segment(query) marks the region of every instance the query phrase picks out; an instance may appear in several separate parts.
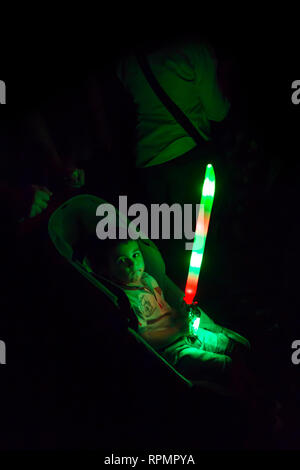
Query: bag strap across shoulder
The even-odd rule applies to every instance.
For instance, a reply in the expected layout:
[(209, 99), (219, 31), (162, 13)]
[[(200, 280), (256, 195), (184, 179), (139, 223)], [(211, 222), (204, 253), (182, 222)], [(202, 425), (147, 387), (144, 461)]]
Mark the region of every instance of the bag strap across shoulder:
[(174, 118), (185, 130), (193, 139), (197, 145), (203, 146), (204, 141), (200, 134), (192, 123), (183, 112), (169, 96), (161, 86), (152, 71), (147, 58), (145, 55), (138, 53), (140, 54), (136, 54), (137, 61), (146, 79), (153, 90), (159, 99), (171, 114)]

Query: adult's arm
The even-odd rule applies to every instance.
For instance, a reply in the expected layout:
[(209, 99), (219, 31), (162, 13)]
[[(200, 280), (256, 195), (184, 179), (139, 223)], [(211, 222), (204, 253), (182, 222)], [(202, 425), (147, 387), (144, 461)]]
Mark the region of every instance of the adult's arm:
[(67, 161), (62, 160), (58, 152), (55, 144), (50, 134), (45, 120), (39, 111), (34, 111), (27, 117), (26, 128), (29, 139), (33, 140), (38, 150), (39, 158), (43, 159), (43, 166), (45, 172), (52, 181), (61, 182), (64, 180), (66, 184), (75, 187), (80, 187), (84, 185), (85, 179), (84, 170), (78, 168), (71, 158), (65, 160)]
[(189, 56), (194, 70), (195, 82), (198, 98), (205, 112), (205, 114), (208, 120), (219, 122), (225, 119), (230, 109), (230, 104), (228, 99), (223, 95), (218, 81), (217, 70), (217, 61), (212, 48), (207, 45), (198, 43), (192, 45), (187, 49), (187, 53)]
[(29, 185), (22, 187), (2, 180), (0, 183), (0, 208), (5, 220), (9, 220), (12, 222), (17, 222), (26, 217), (32, 218), (39, 214), (44, 210), (47, 209), (49, 201), (53, 193), (47, 188), (43, 186), (33, 185)]
[(45, 120), (39, 111), (34, 111), (26, 117), (25, 128), (26, 129), (28, 138), (34, 142), (39, 150), (39, 158), (42, 158), (44, 161), (45, 168), (53, 175), (57, 176), (62, 175), (64, 170), (64, 166), (63, 162), (58, 153), (54, 142), (51, 136), (49, 131)]

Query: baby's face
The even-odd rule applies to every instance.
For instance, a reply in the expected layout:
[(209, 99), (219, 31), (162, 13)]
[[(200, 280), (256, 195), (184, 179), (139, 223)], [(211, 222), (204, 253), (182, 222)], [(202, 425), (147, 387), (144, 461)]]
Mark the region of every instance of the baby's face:
[(117, 247), (115, 247), (110, 258), (108, 267), (109, 271), (109, 276), (119, 282), (128, 285), (139, 285), (144, 271), (144, 262), (142, 254), (136, 241), (132, 240), (120, 243)]

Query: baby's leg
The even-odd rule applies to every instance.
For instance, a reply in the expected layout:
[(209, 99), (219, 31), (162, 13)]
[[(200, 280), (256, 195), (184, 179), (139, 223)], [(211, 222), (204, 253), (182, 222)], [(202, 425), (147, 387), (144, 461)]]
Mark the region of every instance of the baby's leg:
[(204, 329), (200, 327), (197, 332), (197, 337), (201, 344), (201, 349), (205, 350), (205, 351), (223, 355), (229, 355), (232, 350), (233, 345), (231, 340), (225, 335), (221, 333), (215, 333)]
[(255, 380), (246, 366), (244, 354), (249, 352), (245, 345), (235, 341), (222, 333), (214, 333), (201, 328), (199, 328), (197, 335), (198, 339), (201, 344), (201, 347), (204, 351), (214, 353), (219, 356), (223, 357), (223, 355), (230, 357), (232, 361), (231, 370), (231, 375), (234, 386), (239, 392), (243, 391), (247, 394), (247, 390), (252, 390)]
[(177, 362), (176, 367), (181, 373), (191, 380), (214, 380), (226, 383), (230, 378), (232, 364), (232, 360), (229, 356), (222, 354), (218, 354), (198, 348), (191, 348), (186, 349)]

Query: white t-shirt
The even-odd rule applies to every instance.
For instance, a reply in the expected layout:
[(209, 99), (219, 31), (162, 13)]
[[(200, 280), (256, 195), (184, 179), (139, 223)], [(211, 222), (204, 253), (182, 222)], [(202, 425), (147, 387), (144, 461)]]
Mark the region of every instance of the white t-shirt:
[[(222, 121), (227, 115), (230, 105), (227, 99), (222, 95), (217, 81), (216, 68), (216, 63), (212, 50), (203, 44), (191, 44), (166, 47), (147, 56), (151, 68), (155, 76), (164, 90), (192, 122), (205, 141), (209, 141), (211, 132), (210, 121)], [(146, 167), (159, 164), (173, 159), (189, 151), (196, 146), (195, 142), (177, 122), (161, 102), (148, 83), (136, 60), (135, 56), (130, 56), (121, 60), (117, 67), (117, 73), (120, 80), (132, 96), (137, 107), (138, 116), (137, 133), (137, 167)]]
[(157, 329), (161, 327), (165, 327), (169, 322), (172, 309), (165, 299), (162, 290), (155, 279), (150, 275), (144, 272), (141, 281), (143, 285), (134, 287), (128, 286), (122, 288), (126, 294), (135, 313), (138, 319), (139, 325), (139, 329), (143, 328), (150, 329)]

